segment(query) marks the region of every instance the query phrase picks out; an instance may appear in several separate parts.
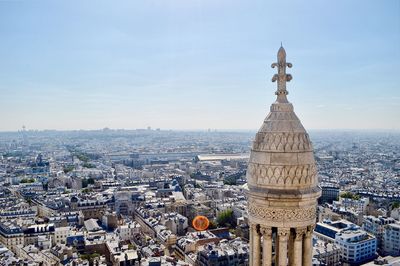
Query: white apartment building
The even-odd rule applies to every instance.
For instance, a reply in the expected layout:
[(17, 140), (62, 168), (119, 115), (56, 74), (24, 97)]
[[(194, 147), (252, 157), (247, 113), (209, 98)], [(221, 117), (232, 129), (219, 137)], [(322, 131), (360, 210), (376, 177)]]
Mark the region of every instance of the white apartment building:
[(376, 256), (377, 241), (375, 237), (362, 230), (346, 230), (336, 234), (335, 243), (340, 247), (341, 251), (341, 258), (343, 262), (351, 265), (355, 265), (359, 264), (373, 260)]
[(139, 223), (135, 222), (130, 222), (130, 223), (123, 225), (118, 226), (118, 230), (117, 230), (120, 240), (124, 240), (122, 241), (128, 240), (132, 240), (134, 236), (135, 235), (140, 233), (140, 229), (141, 227)]
[(188, 218), (178, 213), (168, 213), (164, 215), (164, 222), (163, 222), (168, 229), (171, 230), (172, 233), (176, 235), (185, 235), (188, 227)]
[(385, 229), (385, 227), (389, 224), (394, 224), (396, 221), (392, 218), (387, 218), (379, 216), (380, 217), (370, 216), (364, 216), (363, 221), (363, 229), (377, 237), (377, 246), (378, 250), (382, 250), (384, 241), (383, 242), (383, 237)]
[(333, 201), (333, 204), (334, 208), (339, 210), (346, 211), (353, 211), (359, 213), (366, 213), (367, 207), (369, 203), (369, 198), (365, 198), (365, 197), (358, 199), (344, 198), (340, 197), (338, 201)]
[(400, 224), (398, 223), (396, 224), (390, 224), (385, 227), (385, 231), (383, 235), (383, 247), (384, 253), (393, 256), (400, 256)]

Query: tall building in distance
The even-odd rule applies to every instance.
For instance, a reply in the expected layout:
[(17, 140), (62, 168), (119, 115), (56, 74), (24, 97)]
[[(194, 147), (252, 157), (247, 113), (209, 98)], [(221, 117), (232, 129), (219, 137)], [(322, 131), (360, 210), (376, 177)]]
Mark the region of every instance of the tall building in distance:
[(281, 45), (277, 57), (277, 63), (272, 63), (272, 68), (278, 67), (278, 74), (273, 75), (272, 82), (277, 81), (276, 101), (271, 105), (270, 112), (264, 121), (253, 142), (247, 173), (248, 190), (248, 206), (250, 229), (250, 265), (256, 266), (260, 265), (267, 266), (272, 264), (281, 266), (292, 265), (310, 266), (312, 259), (312, 233), (315, 225), (317, 200), (321, 193), (319, 186), (312, 145), (307, 133), (293, 110), (293, 106), (287, 99), (286, 83), (292, 79), (291, 75), (286, 73), (286, 68), (293, 65), (286, 62), (286, 52)]

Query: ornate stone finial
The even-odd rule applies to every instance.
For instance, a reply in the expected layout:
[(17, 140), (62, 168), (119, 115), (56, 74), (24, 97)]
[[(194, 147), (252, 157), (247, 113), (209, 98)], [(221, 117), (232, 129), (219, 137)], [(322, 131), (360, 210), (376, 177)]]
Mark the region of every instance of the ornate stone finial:
[(271, 67), (273, 68), (278, 67), (278, 74), (273, 75), (272, 82), (278, 81), (277, 82), (277, 90), (275, 93), (277, 96), (277, 102), (282, 103), (288, 103), (286, 96), (288, 92), (286, 89), (286, 82), (289, 82), (292, 78), (291, 74), (286, 74), (286, 67), (292, 68), (292, 64), (286, 62), (286, 54), (285, 50), (282, 46), (282, 43), (281, 46), (279, 50), (278, 51), (277, 58), (277, 62), (272, 64)]

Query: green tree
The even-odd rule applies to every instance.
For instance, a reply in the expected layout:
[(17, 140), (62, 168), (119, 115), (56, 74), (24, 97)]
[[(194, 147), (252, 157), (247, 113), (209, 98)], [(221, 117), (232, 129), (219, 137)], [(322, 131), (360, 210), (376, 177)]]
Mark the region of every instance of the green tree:
[(86, 178), (82, 179), (82, 188), (85, 188), (89, 186), (87, 185), (93, 185), (95, 182), (96, 181), (92, 178)]
[(96, 166), (95, 165), (91, 163), (85, 162), (82, 166), (86, 168), (96, 168)]
[(349, 192), (344, 192), (340, 194), (340, 197), (343, 198), (347, 198), (355, 200), (359, 200), (361, 197), (360, 195)]
[(237, 183), (237, 178), (234, 176), (231, 176), (224, 178), (223, 183), (227, 185), (236, 185)]
[(217, 222), (220, 227), (234, 227), (236, 226), (236, 222), (233, 211), (232, 209), (228, 209), (219, 213), (219, 214), (217, 217)]
[(33, 178), (24, 178), (19, 182), (22, 183), (34, 183), (35, 181), (35, 179)]
[(217, 222), (214, 220), (210, 220), (208, 229), (216, 229), (218, 226)]
[(93, 265), (93, 263), (96, 258), (100, 257), (100, 254), (95, 252), (94, 253), (88, 254), (84, 254), (80, 255), (80, 258), (83, 260), (87, 260), (89, 261), (89, 265)]
[(75, 156), (81, 161), (87, 163), (89, 160), (89, 158), (86, 154), (82, 153), (76, 153)]
[(129, 245), (128, 243), (128, 249), (133, 250), (131, 249), (136, 250), (137, 249), (136, 245), (130, 243)]
[(74, 170), (74, 166), (72, 165), (67, 165), (66, 167), (65, 165), (63, 169), (64, 173), (66, 173), (70, 172)]
[(91, 192), (92, 190), (89, 188), (84, 188), (83, 190), (82, 188), (82, 193), (86, 194), (87, 193)]

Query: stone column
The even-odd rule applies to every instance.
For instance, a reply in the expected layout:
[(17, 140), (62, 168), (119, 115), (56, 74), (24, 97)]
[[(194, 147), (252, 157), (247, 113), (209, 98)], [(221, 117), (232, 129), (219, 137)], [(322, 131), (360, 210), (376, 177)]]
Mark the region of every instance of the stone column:
[(292, 231), (292, 229), (289, 234), (288, 245), (288, 265), (294, 265), (293, 262), (294, 250), (293, 252), (294, 246), (294, 235), (295, 235)]
[(278, 230), (276, 227), (276, 231), (274, 235), (274, 241), (275, 257), (275, 266), (279, 265), (279, 243)]
[(263, 237), (263, 242), (262, 261), (262, 265), (265, 266), (271, 266), (272, 262), (272, 228), (270, 227), (261, 226), (260, 230)]
[(253, 265), (253, 249), (254, 251), (253, 244), (253, 234), (252, 225), (253, 224), (249, 223), (249, 246), (250, 250), (249, 257), (249, 264), (250, 266)]
[(288, 228), (278, 228), (279, 247), (279, 258), (278, 265), (281, 266), (287, 266), (287, 262), (288, 244), (288, 238), (290, 233), (290, 229)]
[(312, 262), (312, 238), (313, 226), (308, 226), (304, 236), (303, 239), (303, 249), (302, 254), (303, 252), (303, 260), (302, 258), (303, 264), (301, 265), (306, 266), (311, 266)]
[(260, 266), (261, 262), (261, 237), (258, 231), (257, 225), (256, 224), (252, 224), (251, 228), (252, 238), (252, 247), (253, 247), (252, 251), (253, 255), (252, 260), (252, 266)]
[(293, 249), (293, 265), (301, 265), (303, 256), (302, 246), (303, 244), (303, 236), (306, 232), (307, 230), (308, 229), (304, 227), (302, 228), (296, 228), (295, 231)]

